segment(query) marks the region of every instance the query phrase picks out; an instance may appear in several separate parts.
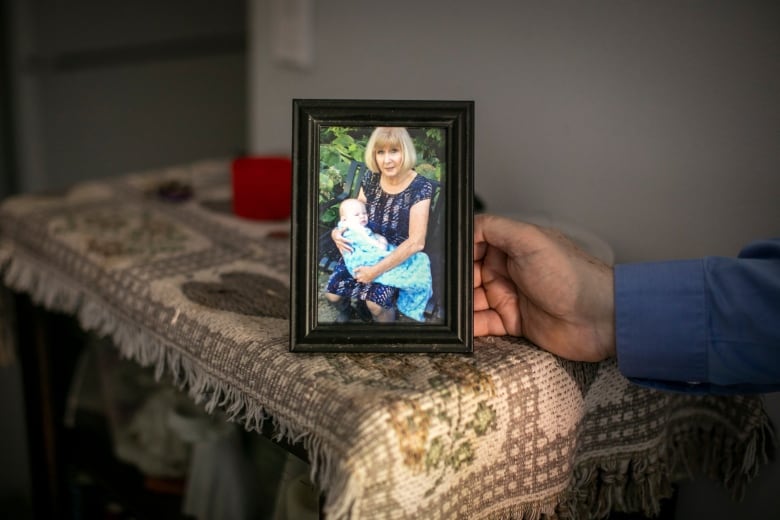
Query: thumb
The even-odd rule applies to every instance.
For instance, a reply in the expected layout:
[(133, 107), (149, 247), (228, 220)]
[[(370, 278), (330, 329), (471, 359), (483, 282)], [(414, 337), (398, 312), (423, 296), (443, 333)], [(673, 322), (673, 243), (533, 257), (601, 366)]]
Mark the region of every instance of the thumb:
[(540, 248), (539, 240), (545, 236), (538, 227), (531, 224), (515, 221), (508, 218), (487, 214), (478, 214), (474, 220), (475, 261), (483, 258), (487, 249), (488, 244), (503, 251), (509, 256), (523, 256)]

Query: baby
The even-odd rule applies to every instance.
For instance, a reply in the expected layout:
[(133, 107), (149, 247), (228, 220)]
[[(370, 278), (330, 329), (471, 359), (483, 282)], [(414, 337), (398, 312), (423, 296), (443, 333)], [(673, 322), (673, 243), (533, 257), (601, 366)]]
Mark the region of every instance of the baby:
[(368, 213), (365, 205), (361, 200), (353, 198), (343, 200), (339, 207), (340, 218), (339, 227), (361, 235), (371, 244), (381, 251), (388, 251), (388, 242), (385, 237), (372, 231), (368, 226)]
[[(345, 266), (354, 278), (356, 269), (361, 266), (373, 265), (380, 261), (395, 248), (385, 237), (373, 232), (368, 226), (368, 216), (365, 204), (357, 199), (345, 199), (340, 206), (340, 221), (338, 225), (344, 232), (344, 237), (351, 241), (352, 252), (343, 255)], [(432, 281), (429, 256), (422, 252), (417, 252), (398, 265), (377, 277), (373, 282), (398, 288), (399, 292), (397, 303), (398, 310), (407, 316), (418, 321), (425, 321), (424, 312), (426, 305), (432, 294)]]

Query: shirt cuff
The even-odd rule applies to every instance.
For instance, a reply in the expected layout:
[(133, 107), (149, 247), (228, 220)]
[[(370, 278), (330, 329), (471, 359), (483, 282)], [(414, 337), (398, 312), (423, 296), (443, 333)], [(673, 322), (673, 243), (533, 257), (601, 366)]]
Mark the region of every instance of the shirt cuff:
[(623, 375), (641, 384), (651, 384), (655, 382), (680, 383), (684, 386), (694, 385), (707, 380), (707, 347), (705, 299), (703, 263), (700, 259), (679, 261), (615, 265), (615, 309), (617, 358), (619, 369)]

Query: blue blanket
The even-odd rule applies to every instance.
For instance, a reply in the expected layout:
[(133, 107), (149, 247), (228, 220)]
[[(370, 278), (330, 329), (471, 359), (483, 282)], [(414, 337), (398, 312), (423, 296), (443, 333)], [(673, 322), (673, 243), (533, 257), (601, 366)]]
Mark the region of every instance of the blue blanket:
[[(429, 256), (419, 251), (397, 266), (387, 271), (375, 279), (374, 283), (395, 287), (399, 289), (397, 304), (398, 310), (407, 316), (418, 321), (424, 321), (424, 311), (428, 301), (432, 295), (432, 280)], [(385, 250), (380, 248), (369, 236), (363, 228), (352, 229), (347, 227), (344, 233), (345, 237), (351, 241), (353, 252), (344, 255), (345, 264), (350, 274), (354, 277), (354, 269), (361, 266), (370, 266), (376, 264), (396, 248), (391, 245)]]

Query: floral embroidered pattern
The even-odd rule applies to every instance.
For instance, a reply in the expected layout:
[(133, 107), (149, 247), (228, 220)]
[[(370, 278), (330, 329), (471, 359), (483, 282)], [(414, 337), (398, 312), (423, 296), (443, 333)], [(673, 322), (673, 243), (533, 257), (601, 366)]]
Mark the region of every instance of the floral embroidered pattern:
[(419, 402), (414, 400), (403, 400), (393, 404), (390, 409), (390, 422), (398, 435), (400, 451), (405, 465), (416, 470), (422, 467), (428, 441), (429, 428), (432, 420), (431, 414), (423, 410)]
[(102, 208), (84, 211), (64, 212), (61, 217), (51, 222), (49, 230), (53, 236), (66, 237), (72, 242), (81, 243), (85, 254), (106, 260), (136, 258), (151, 259), (184, 251), (193, 238), (173, 222), (149, 210), (123, 211), (121, 205), (114, 208)]
[[(335, 380), (342, 384), (364, 386), (383, 391), (381, 399), (389, 413), (388, 422), (396, 434), (398, 451), (404, 466), (414, 474), (426, 473), (434, 484), (426, 491), (425, 496), (433, 494), (448, 472), (457, 472), (469, 466), (474, 460), (476, 448), (481, 438), (496, 428), (498, 418), (496, 408), (492, 402), (496, 392), (494, 383), (490, 375), (479, 369), (473, 361), (459, 356), (436, 355), (432, 356), (401, 356), (390, 354), (342, 354), (326, 358), (332, 370), (321, 371), (317, 376)], [(399, 398), (398, 391), (403, 391), (403, 396)]]
[[(433, 494), (448, 471), (457, 472), (473, 463), (475, 450), (480, 438), (497, 426), (497, 414), (495, 408), (490, 402), (495, 395), (495, 387), (490, 376), (460, 357), (442, 358), (432, 358), (432, 365), (439, 374), (429, 379), (429, 383), (438, 395), (433, 401), (435, 405), (425, 413), (425, 420), (417, 419), (420, 424), (432, 423), (440, 426), (438, 435), (433, 435), (423, 448), (415, 446), (417, 450), (425, 452), (419, 465), (406, 464), (416, 471), (424, 469), (429, 476), (436, 476), (433, 486), (425, 491), (426, 496)], [(399, 439), (399, 446), (405, 457), (405, 463), (408, 457), (409, 439), (421, 436), (409, 435), (415, 433), (396, 428)], [(412, 453), (413, 461), (417, 461), (416, 453)], [(398, 420), (390, 420), (395, 425)], [(420, 413), (415, 412), (412, 417)]]

